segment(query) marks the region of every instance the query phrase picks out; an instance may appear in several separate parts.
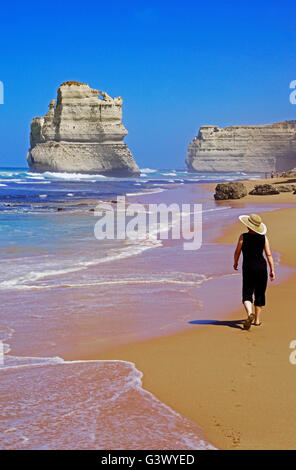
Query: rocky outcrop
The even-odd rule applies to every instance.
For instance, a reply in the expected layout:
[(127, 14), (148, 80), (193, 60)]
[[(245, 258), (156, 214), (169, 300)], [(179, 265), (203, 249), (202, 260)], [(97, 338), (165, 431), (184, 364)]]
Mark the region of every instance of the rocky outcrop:
[(247, 194), (247, 190), (243, 183), (239, 182), (232, 182), (228, 183), (220, 183), (216, 185), (214, 197), (216, 200), (235, 199), (239, 199), (246, 196)]
[(255, 185), (254, 189), (249, 192), (250, 195), (270, 195), (279, 194), (280, 192), (277, 188), (276, 186), (269, 184), (264, 184), (262, 185)]
[(278, 191), (281, 192), (291, 192), (295, 190), (296, 190), (296, 185), (290, 184), (280, 184), (275, 186)]
[(186, 161), (187, 166), (190, 171), (199, 172), (227, 172), (231, 171), (258, 172), (284, 171), (296, 165), (296, 121), (286, 121), (284, 122), (264, 125), (234, 126), (223, 128), (211, 125), (205, 126), (201, 126), (198, 134), (189, 145)]
[(296, 168), (294, 168), (286, 172), (284, 172), (282, 176), (285, 177), (291, 178), (289, 177), (295, 178), (296, 176)]
[(52, 100), (49, 105), (49, 110), (45, 116), (34, 118), (31, 124), (30, 148), (27, 155), (27, 160), (31, 170), (41, 172), (47, 171), (62, 172), (93, 173), (116, 176), (137, 176), (140, 172), (129, 149), (123, 141), (128, 132), (122, 123), (122, 97), (111, 98), (107, 93), (90, 88), (87, 84), (75, 82), (65, 82), (58, 88), (57, 101)]

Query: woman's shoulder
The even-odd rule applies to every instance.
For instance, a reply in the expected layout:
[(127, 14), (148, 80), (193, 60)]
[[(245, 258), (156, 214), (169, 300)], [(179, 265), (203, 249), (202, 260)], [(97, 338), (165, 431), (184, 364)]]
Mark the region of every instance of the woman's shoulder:
[(240, 243), (244, 243), (246, 233), (242, 233), (239, 237), (239, 241)]

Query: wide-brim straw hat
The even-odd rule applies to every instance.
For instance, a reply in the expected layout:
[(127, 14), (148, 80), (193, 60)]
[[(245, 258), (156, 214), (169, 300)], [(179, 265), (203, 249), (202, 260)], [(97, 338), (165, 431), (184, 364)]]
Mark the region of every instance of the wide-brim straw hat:
[(265, 235), (267, 231), (267, 227), (266, 226), (262, 221), (261, 217), (259, 215), (255, 214), (251, 214), (249, 215), (243, 215), (239, 216), (240, 221), (249, 228), (255, 232), (262, 235)]

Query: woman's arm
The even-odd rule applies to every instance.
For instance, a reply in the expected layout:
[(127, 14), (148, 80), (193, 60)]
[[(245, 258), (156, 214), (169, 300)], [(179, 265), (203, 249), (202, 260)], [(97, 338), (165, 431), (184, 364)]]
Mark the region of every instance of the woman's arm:
[(237, 245), (234, 255), (234, 263), (233, 267), (236, 271), (238, 268), (238, 263), (242, 248), (243, 241), (243, 237), (244, 236), (240, 235)]
[(273, 258), (271, 253), (269, 241), (267, 237), (265, 235), (265, 246), (264, 248), (265, 252), (268, 262), (270, 269), (270, 280), (272, 281), (275, 279), (274, 264)]

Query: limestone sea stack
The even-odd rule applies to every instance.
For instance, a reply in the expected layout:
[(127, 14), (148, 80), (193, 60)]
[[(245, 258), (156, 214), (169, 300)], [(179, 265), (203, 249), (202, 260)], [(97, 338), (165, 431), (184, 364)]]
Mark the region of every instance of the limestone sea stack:
[(30, 148), (26, 157), (31, 170), (39, 172), (49, 171), (56, 172), (84, 173), (109, 175), (114, 176), (139, 176), (140, 171), (128, 147), (123, 141), (128, 132), (122, 123), (122, 97), (111, 98), (107, 93), (91, 88), (86, 84), (75, 82), (65, 82), (58, 88), (57, 101), (52, 100), (49, 105), (49, 110), (44, 117), (37, 117), (33, 119), (31, 125)]
[(296, 120), (262, 125), (253, 125), (233, 126), (222, 128), (213, 125), (201, 126), (198, 134), (189, 145), (186, 163), (189, 170), (195, 172), (227, 172), (231, 171), (258, 172), (284, 171), (296, 166)]

